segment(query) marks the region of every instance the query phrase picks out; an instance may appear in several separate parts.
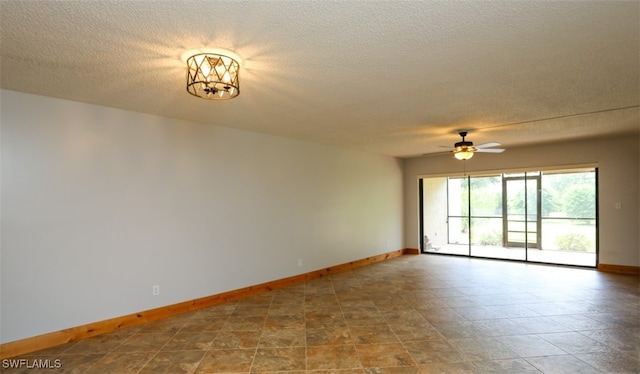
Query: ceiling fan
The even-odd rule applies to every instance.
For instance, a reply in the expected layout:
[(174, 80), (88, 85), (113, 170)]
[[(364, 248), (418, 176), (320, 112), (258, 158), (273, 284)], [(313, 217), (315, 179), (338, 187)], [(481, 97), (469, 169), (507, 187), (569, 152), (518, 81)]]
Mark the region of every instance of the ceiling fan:
[(499, 146), (502, 144), (496, 142), (492, 142), (481, 144), (474, 147), (473, 142), (464, 140), (468, 133), (468, 131), (460, 131), (459, 134), (463, 140), (454, 144), (454, 149), (451, 151), (456, 159), (461, 160), (467, 160), (473, 157), (475, 152), (494, 153), (502, 153), (506, 149), (496, 148), (490, 148), (493, 147)]

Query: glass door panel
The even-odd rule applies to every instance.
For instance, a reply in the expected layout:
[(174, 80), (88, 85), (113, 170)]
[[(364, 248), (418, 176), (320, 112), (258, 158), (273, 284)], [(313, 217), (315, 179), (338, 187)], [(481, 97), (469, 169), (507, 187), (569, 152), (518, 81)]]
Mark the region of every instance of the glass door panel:
[(468, 180), (471, 188), (470, 195), (470, 247), (471, 255), (476, 257), (505, 258), (511, 259), (515, 255), (504, 248), (504, 235), (502, 221), (503, 212), (502, 179), (501, 175), (496, 176), (472, 177)]
[(447, 183), (448, 207), (448, 236), (447, 245), (441, 252), (453, 254), (469, 255), (469, 197), (468, 178), (448, 178)]
[(541, 223), (540, 250), (529, 252), (529, 260), (535, 262), (553, 263), (571, 265), (596, 267), (597, 263), (597, 196), (596, 169), (579, 169), (577, 170), (562, 170), (543, 172), (541, 178)]
[(422, 252), (447, 253), (448, 232), (447, 217), (447, 211), (448, 207), (447, 202), (447, 178), (426, 178), (421, 180), (422, 192), (422, 231), (421, 248)]

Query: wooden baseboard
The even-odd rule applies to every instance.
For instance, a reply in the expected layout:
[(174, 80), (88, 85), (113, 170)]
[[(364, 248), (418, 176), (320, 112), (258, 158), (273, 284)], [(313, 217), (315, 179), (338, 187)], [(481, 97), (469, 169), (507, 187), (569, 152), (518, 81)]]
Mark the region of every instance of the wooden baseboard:
[(598, 264), (597, 269), (603, 272), (619, 273), (626, 274), (633, 274), (637, 275), (640, 274), (640, 267), (636, 266), (617, 265), (609, 264)]
[(6, 343), (0, 345), (0, 359), (13, 357), (106, 333), (112, 332), (144, 323), (216, 305), (273, 290), (306, 282), (315, 279), (397, 257), (406, 254), (413, 254), (413, 249), (403, 249), (370, 257), (290, 277), (231, 291), (140, 312), (45, 334)]
[(417, 255), (421, 253), (420, 249), (416, 248), (405, 248), (403, 251), (404, 254), (409, 255)]

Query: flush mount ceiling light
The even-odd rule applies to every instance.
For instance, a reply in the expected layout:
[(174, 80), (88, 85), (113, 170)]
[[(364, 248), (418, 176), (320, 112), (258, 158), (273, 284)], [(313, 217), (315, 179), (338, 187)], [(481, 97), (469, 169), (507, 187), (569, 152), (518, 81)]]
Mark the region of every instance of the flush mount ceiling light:
[(193, 95), (204, 99), (219, 100), (231, 99), (239, 95), (239, 63), (234, 59), (224, 55), (213, 53), (202, 53), (191, 56), (187, 60), (187, 84), (186, 88), (189, 93)]

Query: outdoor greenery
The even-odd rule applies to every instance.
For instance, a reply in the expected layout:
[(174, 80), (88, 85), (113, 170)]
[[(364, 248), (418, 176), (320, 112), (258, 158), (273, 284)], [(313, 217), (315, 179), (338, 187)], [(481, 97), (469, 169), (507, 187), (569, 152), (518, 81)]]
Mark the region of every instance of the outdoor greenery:
[[(529, 180), (527, 184), (527, 188), (525, 192), (524, 184), (518, 185), (517, 191), (509, 193), (509, 198), (507, 203), (509, 214), (518, 214), (524, 216), (526, 211), (528, 211), (528, 215), (530, 219), (535, 219), (536, 206), (537, 200), (537, 193), (535, 184), (533, 184), (534, 180)], [(527, 198), (525, 207), (525, 193)], [(517, 187), (515, 186), (510, 186), (510, 188)]]
[(498, 176), (494, 177), (487, 177), (471, 178), (471, 216), (502, 216), (502, 208), (501, 177)]
[(569, 217), (584, 218), (590, 218), (595, 217), (595, 191), (593, 185), (582, 184), (578, 185), (574, 185), (568, 188), (565, 193), (564, 204), (564, 210)]
[(545, 217), (560, 213), (567, 217), (576, 218), (594, 218), (596, 209), (595, 188), (595, 173), (567, 173), (565, 174), (558, 174), (544, 175), (542, 181), (542, 215)]
[(590, 240), (584, 234), (572, 233), (556, 236), (556, 244), (558, 249), (563, 250), (588, 251), (592, 248), (592, 244)]
[(498, 231), (499, 230), (490, 230), (488, 231), (484, 231), (479, 234), (478, 242), (476, 243), (474, 240), (474, 244), (477, 244), (488, 246), (501, 246), (503, 243), (503, 239), (502, 230)]

